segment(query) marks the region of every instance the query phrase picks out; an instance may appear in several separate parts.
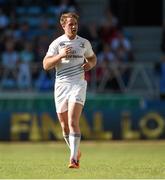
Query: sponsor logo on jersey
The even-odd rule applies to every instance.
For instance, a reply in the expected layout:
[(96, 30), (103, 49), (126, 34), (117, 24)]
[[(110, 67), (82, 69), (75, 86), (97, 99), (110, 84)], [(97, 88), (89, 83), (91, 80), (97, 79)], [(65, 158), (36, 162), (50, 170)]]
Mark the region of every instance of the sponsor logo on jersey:
[(81, 41), (80, 46), (81, 48), (85, 48), (85, 44), (82, 42)]
[(77, 100), (75, 101), (83, 103), (83, 100), (79, 97), (75, 99)]
[(65, 44), (64, 42), (60, 42), (60, 44), (58, 44), (62, 47), (66, 45)]

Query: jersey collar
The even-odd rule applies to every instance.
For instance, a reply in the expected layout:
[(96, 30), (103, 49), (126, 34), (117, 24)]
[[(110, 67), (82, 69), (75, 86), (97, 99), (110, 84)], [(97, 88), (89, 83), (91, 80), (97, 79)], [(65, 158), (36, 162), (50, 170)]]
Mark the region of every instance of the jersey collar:
[(78, 35), (76, 35), (74, 39), (69, 39), (67, 35), (65, 33), (64, 36), (67, 40), (72, 41), (77, 39), (78, 37)]

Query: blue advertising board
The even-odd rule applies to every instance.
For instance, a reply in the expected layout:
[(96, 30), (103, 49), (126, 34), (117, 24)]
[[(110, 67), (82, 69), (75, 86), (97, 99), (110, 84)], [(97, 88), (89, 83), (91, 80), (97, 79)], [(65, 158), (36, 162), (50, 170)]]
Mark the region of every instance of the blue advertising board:
[[(155, 101), (151, 101), (142, 106), (138, 106), (133, 108), (129, 107), (125, 108), (121, 107), (115, 107), (111, 108), (103, 103), (101, 103), (98, 107), (95, 103), (92, 107), (89, 102), (85, 106), (80, 120), (80, 124), (82, 136), (82, 139), (89, 140), (87, 139), (101, 140), (122, 139), (120, 140), (129, 139), (165, 139), (165, 113), (164, 109), (165, 105), (165, 102)], [(46, 110), (33, 111), (23, 110), (19, 111), (15, 110), (5, 111), (0, 111), (0, 140), (18, 141), (22, 140), (27, 141), (40, 141), (55, 140), (59, 140), (63, 139), (60, 125), (57, 118), (55, 110), (49, 110), (49, 106)]]

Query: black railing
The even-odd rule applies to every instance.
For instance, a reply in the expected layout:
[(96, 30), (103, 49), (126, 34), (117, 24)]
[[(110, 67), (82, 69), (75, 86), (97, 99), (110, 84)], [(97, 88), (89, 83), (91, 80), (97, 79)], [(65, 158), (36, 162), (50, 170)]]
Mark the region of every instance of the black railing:
[[(123, 93), (136, 94), (153, 98), (156, 98), (160, 96), (159, 85), (160, 78), (157, 74), (154, 69), (154, 64), (144, 63), (117, 64), (113, 64), (103, 65), (105, 64), (98, 65), (91, 71), (85, 73), (85, 77), (88, 82), (88, 91), (92, 93)], [(47, 71), (49, 72), (44, 71), (41, 64), (34, 63), (29, 65), (25, 65), (24, 70), (19, 67), (8, 70), (0, 68), (1, 73), (0, 80), (0, 92), (26, 91), (27, 92), (50, 92), (53, 90), (55, 78), (55, 70)]]

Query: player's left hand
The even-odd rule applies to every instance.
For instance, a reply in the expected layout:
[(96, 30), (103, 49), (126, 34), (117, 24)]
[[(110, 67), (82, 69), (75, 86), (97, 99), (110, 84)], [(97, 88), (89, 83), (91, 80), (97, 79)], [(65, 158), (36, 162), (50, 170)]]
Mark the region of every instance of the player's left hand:
[(96, 58), (95, 53), (93, 56), (86, 58), (83, 59), (85, 60), (81, 67), (85, 70), (83, 71), (88, 71), (92, 69), (96, 64)]
[(92, 64), (91, 66), (90, 62), (85, 62), (84, 65), (83, 63), (81, 67), (85, 70), (83, 71), (90, 71), (88, 70), (92, 69)]

